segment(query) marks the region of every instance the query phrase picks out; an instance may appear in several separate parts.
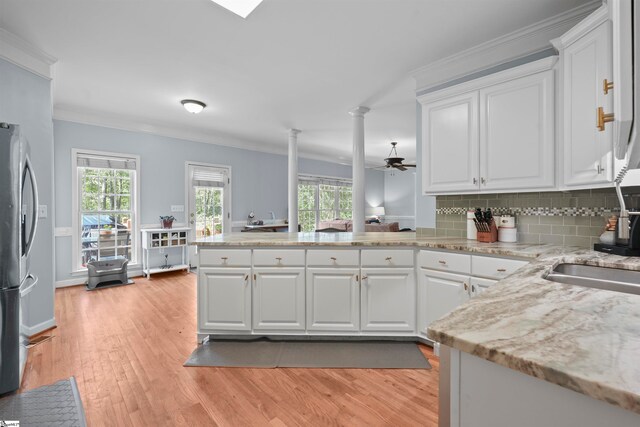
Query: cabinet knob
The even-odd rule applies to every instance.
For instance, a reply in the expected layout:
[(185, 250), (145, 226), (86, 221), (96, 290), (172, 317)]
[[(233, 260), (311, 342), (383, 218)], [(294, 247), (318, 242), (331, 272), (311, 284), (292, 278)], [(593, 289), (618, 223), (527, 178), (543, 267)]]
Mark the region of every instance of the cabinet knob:
[(228, 260), (228, 257), (221, 257), (221, 259), (224, 263), (225, 262)]
[(605, 170), (599, 163), (596, 168), (598, 176), (599, 175), (601, 175), (604, 171)]
[(333, 261), (337, 261), (337, 258), (335, 257), (331, 257), (329, 258)]
[(603, 82), (603, 91), (606, 96), (608, 94), (610, 90), (613, 90), (614, 86), (614, 82), (610, 82), (606, 79), (604, 79)]
[(279, 262), (283, 261), (282, 260), (282, 257), (276, 257), (275, 259)]
[(486, 185), (486, 179), (483, 177), (481, 177), (481, 183), (482, 185)]
[(363, 280), (363, 281), (368, 279), (368, 276), (364, 275), (363, 275), (361, 279)]
[(498, 272), (506, 272), (506, 269), (502, 268), (498, 268), (497, 271)]
[(477, 185), (478, 181), (477, 178), (473, 178), (473, 184), (476, 185)]
[(249, 277), (249, 276), (247, 273), (245, 276), (245, 281), (248, 281)]
[(466, 283), (462, 284), (464, 285), (464, 290), (467, 291), (468, 291), (468, 284)]
[(475, 285), (472, 285), (471, 288), (472, 293), (475, 293), (476, 291)]
[(388, 256), (390, 257), (386, 257), (385, 260), (387, 261), (391, 261), (392, 259), (392, 257)]
[(603, 107), (598, 107), (597, 110), (597, 129), (602, 132), (605, 131), (605, 125), (606, 123), (614, 121), (614, 113), (604, 113), (604, 111)]
[(355, 279), (357, 283), (359, 280), (359, 275), (355, 275)]
[(447, 262), (443, 260), (439, 260), (438, 263), (442, 265), (446, 265), (447, 263)]

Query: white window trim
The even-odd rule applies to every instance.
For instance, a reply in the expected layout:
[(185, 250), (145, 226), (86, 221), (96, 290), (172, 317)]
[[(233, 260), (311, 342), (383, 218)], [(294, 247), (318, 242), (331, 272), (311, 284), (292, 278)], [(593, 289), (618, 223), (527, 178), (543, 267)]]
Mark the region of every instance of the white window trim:
[(140, 156), (132, 154), (80, 149), (74, 148), (71, 151), (71, 162), (72, 166), (71, 170), (72, 180), (72, 258), (71, 273), (83, 273), (87, 271), (87, 268), (80, 265), (79, 256), (80, 239), (79, 224), (79, 208), (80, 188), (78, 184), (77, 158), (79, 154), (86, 154), (100, 156), (105, 156), (131, 158), (136, 159), (135, 180), (134, 186), (135, 192), (133, 200), (134, 226), (134, 230), (132, 230), (132, 246), (133, 258), (136, 262), (128, 265), (130, 269), (138, 267), (141, 265), (139, 258), (141, 251), (141, 243), (139, 238), (140, 222)]
[[(324, 179), (330, 180), (340, 181), (350, 185), (345, 185), (353, 189), (353, 184), (352, 179), (332, 176), (309, 174), (302, 174), (298, 174), (298, 182), (304, 184), (317, 178), (320, 181)], [(320, 191), (319, 186), (321, 182), (316, 183), (317, 189), (315, 193), (315, 211), (315, 227), (318, 228), (320, 220), (320, 212), (322, 211), (319, 204), (320, 200)], [(338, 214), (340, 212), (339, 205), (339, 192), (335, 191), (334, 213)], [(310, 210), (300, 210), (298, 211), (309, 212), (313, 212)]]
[[(222, 202), (227, 204), (227, 211), (228, 217), (225, 222), (223, 218), (223, 234), (230, 233), (232, 230), (233, 217), (232, 210), (232, 186), (233, 182), (232, 175), (232, 167), (229, 165), (215, 164), (191, 161), (185, 161), (185, 221), (188, 227), (193, 228), (190, 221), (189, 216), (190, 203), (191, 179), (189, 175), (189, 166), (198, 166), (225, 169), (228, 171), (228, 186), (223, 197), (227, 198)], [(191, 232), (191, 239), (195, 239), (195, 233)]]

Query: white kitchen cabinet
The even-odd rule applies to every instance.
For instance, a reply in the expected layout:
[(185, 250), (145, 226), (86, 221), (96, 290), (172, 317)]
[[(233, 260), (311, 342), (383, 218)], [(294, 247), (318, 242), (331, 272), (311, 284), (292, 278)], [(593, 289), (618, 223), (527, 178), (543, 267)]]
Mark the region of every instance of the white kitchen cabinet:
[(494, 85), (480, 90), (480, 150), (480, 191), (487, 191), (522, 189), (537, 189), (550, 188), (555, 185), (555, 149), (554, 126), (555, 119), (554, 72), (549, 70)]
[(413, 332), (415, 328), (415, 305), (416, 295), (415, 272), (414, 268), (363, 268), (361, 282), (361, 331), (394, 332)]
[(605, 90), (604, 81), (612, 82), (613, 76), (613, 58), (612, 25), (608, 17), (607, 8), (605, 5), (554, 42), (560, 53), (561, 88), (560, 92), (562, 108), (561, 113), (563, 168), (563, 185), (569, 188), (610, 184), (614, 178), (613, 131), (611, 124), (607, 124), (603, 130), (597, 129), (598, 108), (602, 107), (604, 113), (612, 112), (615, 90)]
[(299, 331), (305, 329), (305, 271), (304, 267), (295, 268), (291, 267), (253, 268), (253, 330), (284, 331)]
[(470, 276), (466, 275), (455, 274), (423, 269), (420, 270), (420, 279), (425, 290), (426, 310), (425, 315), (422, 319), (423, 324), (419, 326), (421, 330), (425, 330), (432, 322), (444, 316), (469, 299)]
[(470, 297), (472, 298), (479, 295), (492, 286), (498, 282), (495, 280), (472, 277), (469, 279), (470, 287)]
[(449, 193), (477, 191), (479, 182), (478, 143), (478, 91), (473, 91), (433, 102), (424, 104), (422, 108), (422, 127), (423, 131), (422, 162), (423, 191), (427, 193)]
[(460, 194), (478, 192), (498, 192), (518, 190), (532, 191), (556, 187), (555, 106), (555, 75), (553, 69), (558, 57), (552, 56), (434, 92), (423, 95), (418, 98), (422, 106), (422, 174), (424, 194)]
[(306, 318), (307, 322), (307, 330), (318, 332), (332, 332), (359, 331), (360, 325), (360, 289), (359, 276), (360, 272), (359, 268), (307, 268), (306, 274), (307, 302)]
[(251, 331), (251, 325), (251, 268), (222, 267), (214, 268), (200, 267), (198, 282), (198, 326), (200, 332), (215, 331)]

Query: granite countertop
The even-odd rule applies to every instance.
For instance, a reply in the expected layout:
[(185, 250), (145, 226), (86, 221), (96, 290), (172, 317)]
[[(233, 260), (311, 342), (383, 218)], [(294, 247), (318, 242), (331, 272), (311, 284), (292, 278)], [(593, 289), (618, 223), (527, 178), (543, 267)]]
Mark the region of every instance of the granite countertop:
[(231, 233), (198, 240), (192, 244), (202, 247), (318, 247), (381, 247), (390, 246), (446, 250), (526, 258), (531, 262), (429, 326), (428, 337), (432, 340), (510, 368), (635, 412), (640, 414), (640, 296), (562, 284), (543, 279), (559, 263), (575, 263), (640, 271), (640, 258), (627, 258), (576, 248), (553, 245), (511, 243), (485, 243), (457, 238), (418, 238), (415, 233), (254, 233)]
[(512, 243), (480, 243), (476, 241), (459, 238), (436, 238), (418, 237), (416, 233), (410, 232), (322, 233), (309, 232), (305, 233), (243, 233), (239, 232), (218, 235), (201, 238), (190, 244), (202, 247), (261, 247), (296, 246), (307, 247), (318, 246), (341, 247), (385, 247), (389, 246), (448, 250), (528, 258), (535, 258), (543, 254), (556, 253), (562, 251), (562, 247), (555, 245)]
[(640, 258), (627, 258), (585, 250), (573, 250), (566, 248), (564, 253), (544, 254), (441, 319), (431, 324), (428, 330), (428, 338), (465, 352), (640, 414), (640, 296), (562, 284), (545, 280), (546, 274), (559, 263), (573, 263), (636, 270), (640, 270)]

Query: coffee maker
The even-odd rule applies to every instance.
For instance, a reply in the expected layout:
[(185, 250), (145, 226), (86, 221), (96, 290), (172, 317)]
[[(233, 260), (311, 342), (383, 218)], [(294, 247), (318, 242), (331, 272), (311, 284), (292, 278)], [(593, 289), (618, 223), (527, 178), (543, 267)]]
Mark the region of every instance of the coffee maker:
[[(623, 195), (626, 208), (626, 216), (621, 215), (616, 224), (616, 240), (614, 245), (599, 243), (594, 244), (594, 250), (607, 253), (623, 256), (640, 256), (640, 187), (628, 187), (624, 189), (628, 193)], [(624, 230), (625, 226), (628, 230)]]

